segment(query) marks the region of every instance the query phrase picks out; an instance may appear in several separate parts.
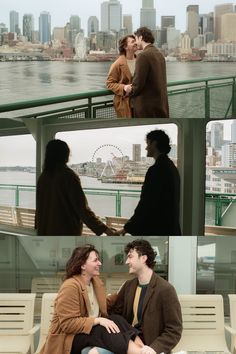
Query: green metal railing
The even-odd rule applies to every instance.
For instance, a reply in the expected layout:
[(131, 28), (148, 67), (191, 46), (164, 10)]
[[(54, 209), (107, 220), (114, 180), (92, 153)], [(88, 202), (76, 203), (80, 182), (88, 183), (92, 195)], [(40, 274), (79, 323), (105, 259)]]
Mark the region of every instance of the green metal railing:
[[(171, 118), (204, 118), (208, 119), (213, 118), (228, 118), (236, 117), (236, 76), (225, 76), (221, 77), (214, 77), (172, 82), (168, 82), (168, 93)], [(116, 118), (112, 100), (114, 94), (108, 90), (98, 90), (100, 91), (89, 92), (57, 97), (46, 98), (29, 101), (11, 103), (0, 105), (0, 118), (37, 118), (46, 119), (47, 124), (58, 122), (68, 122), (77, 120), (92, 119), (111, 119)], [(6, 123), (1, 122), (2, 128), (7, 128)], [(44, 107), (40, 112), (39, 107)]]
[[(226, 210), (232, 203), (236, 203), (236, 194), (227, 194), (209, 193), (205, 193), (206, 213), (206, 224), (214, 225), (218, 226), (222, 226), (222, 221), (224, 214)], [(21, 193), (26, 192), (33, 193), (31, 197), (27, 197), (27, 205), (29, 200), (33, 201), (31, 202), (31, 208), (35, 208), (35, 195), (36, 187), (31, 185), (22, 185), (0, 184), (0, 195), (1, 205), (6, 205), (16, 207), (25, 207)], [(87, 196), (104, 197), (110, 197), (114, 198), (113, 205), (114, 205), (115, 215), (113, 216), (124, 216), (122, 207), (124, 198), (134, 198), (138, 199), (140, 195), (140, 190), (119, 189), (97, 188), (84, 188), (84, 191)], [(3, 191), (8, 192), (13, 192), (13, 195), (11, 199), (7, 196), (4, 199)]]

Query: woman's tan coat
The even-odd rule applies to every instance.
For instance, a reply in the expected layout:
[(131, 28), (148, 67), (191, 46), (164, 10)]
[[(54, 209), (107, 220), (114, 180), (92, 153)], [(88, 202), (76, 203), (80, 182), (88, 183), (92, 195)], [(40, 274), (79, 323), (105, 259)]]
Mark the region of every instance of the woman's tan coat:
[[(54, 313), (46, 342), (39, 354), (70, 354), (73, 340), (75, 334), (82, 333), (89, 334), (93, 326), (94, 318), (88, 316), (88, 312), (90, 305), (85, 283), (84, 284), (80, 275), (77, 275), (64, 281), (60, 289), (54, 305)], [(100, 277), (94, 277), (92, 281), (99, 306), (101, 316), (106, 317), (107, 315), (107, 309), (105, 289)]]
[(130, 118), (132, 117), (130, 105), (130, 98), (125, 96), (124, 86), (132, 83), (132, 76), (129, 69), (125, 55), (121, 55), (111, 66), (106, 83), (108, 89), (114, 92), (115, 96), (113, 101), (115, 110), (118, 118)]

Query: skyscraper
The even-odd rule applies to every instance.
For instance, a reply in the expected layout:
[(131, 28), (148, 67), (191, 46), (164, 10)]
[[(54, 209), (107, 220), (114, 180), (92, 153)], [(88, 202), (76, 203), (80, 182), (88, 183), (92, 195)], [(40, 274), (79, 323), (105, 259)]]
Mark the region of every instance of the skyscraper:
[(221, 17), (221, 40), (224, 42), (235, 42), (236, 40), (236, 13), (234, 12), (235, 13), (231, 13), (223, 14)]
[(135, 161), (136, 162), (141, 161), (141, 144), (134, 144), (132, 145), (133, 149), (133, 154), (132, 158), (134, 162)]
[(126, 28), (127, 29), (127, 33), (130, 34), (134, 33), (133, 32), (132, 16), (133, 15), (124, 14), (123, 17), (123, 28)]
[(228, 13), (232, 13), (234, 8), (232, 3), (227, 3), (220, 5), (216, 5), (215, 8), (215, 19), (214, 23), (215, 27), (214, 30), (215, 34), (215, 38), (216, 40), (221, 39), (221, 16), (224, 14)]
[(97, 17), (95, 16), (90, 16), (88, 20), (88, 28), (87, 33), (88, 31), (88, 37), (92, 34), (90, 33), (95, 33), (99, 31), (99, 21)]
[(122, 26), (122, 6), (118, 0), (108, 0), (110, 1), (106, 1), (101, 4), (101, 31), (107, 32), (108, 31), (112, 31), (119, 32)]
[(167, 28), (171, 27), (174, 28), (175, 26), (175, 16), (161, 16), (161, 45), (166, 44), (167, 42)]
[(199, 17), (199, 5), (190, 5), (188, 6), (187, 7), (187, 32), (189, 35), (191, 40), (192, 40), (198, 36)]
[(39, 22), (39, 38), (40, 42), (45, 43), (50, 41), (51, 39), (51, 16), (49, 12), (44, 11), (40, 13)]
[(231, 125), (231, 142), (234, 144), (236, 144), (236, 120), (234, 119), (232, 124)]
[(19, 34), (19, 13), (15, 11), (10, 11), (10, 32), (17, 32), (15, 33)]
[(156, 28), (156, 10), (154, 7), (154, 0), (142, 0), (142, 7), (140, 10), (140, 27), (145, 26), (152, 30), (155, 30)]
[(33, 40), (34, 22), (33, 15), (31, 14), (24, 14), (23, 17), (23, 36), (25, 36), (26, 37), (28, 41), (32, 42)]
[(70, 24), (72, 32), (74, 29), (76, 33), (80, 32), (81, 28), (81, 20), (79, 16), (77, 15), (71, 15), (70, 20)]
[(223, 132), (224, 126), (223, 124), (219, 122), (216, 122), (212, 124), (211, 133), (211, 147), (212, 147), (217, 150), (221, 149), (221, 148), (223, 144)]

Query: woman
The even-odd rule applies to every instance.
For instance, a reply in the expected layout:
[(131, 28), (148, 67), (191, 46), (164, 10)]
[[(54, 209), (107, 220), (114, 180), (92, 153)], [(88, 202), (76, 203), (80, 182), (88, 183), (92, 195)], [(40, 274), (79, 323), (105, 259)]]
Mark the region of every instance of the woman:
[(115, 95), (113, 101), (115, 110), (118, 118), (132, 118), (132, 111), (130, 105), (130, 100), (128, 96), (131, 90), (130, 84), (132, 83), (132, 78), (134, 74), (135, 66), (135, 53), (137, 50), (137, 45), (135, 41), (135, 37), (132, 35), (127, 35), (119, 41), (119, 49), (120, 55), (118, 59), (112, 64), (109, 72), (106, 84), (108, 89), (113, 91)]
[(36, 209), (35, 226), (37, 230), (37, 234), (42, 236), (51, 235), (64, 235), (77, 236), (82, 234), (83, 222), (97, 235), (99, 235), (105, 232), (108, 235), (113, 235), (113, 231), (107, 227), (104, 223), (100, 221), (89, 207), (87, 201), (86, 197), (82, 189), (79, 177), (67, 165), (69, 158), (70, 150), (67, 144), (59, 139), (55, 139), (48, 142), (46, 149), (43, 171), (37, 183), (36, 196)]
[(54, 314), (45, 344), (40, 353), (41, 354), (80, 354), (83, 348), (90, 346), (93, 347), (87, 352), (90, 354), (98, 354), (96, 346), (107, 349), (116, 354), (140, 354), (144, 345), (137, 335), (137, 330), (127, 323), (121, 316), (115, 315), (107, 317), (107, 310), (105, 290), (102, 282), (98, 276), (101, 264), (98, 252), (92, 244), (87, 246), (75, 248), (69, 261), (67, 262), (65, 280), (60, 289), (54, 305)]

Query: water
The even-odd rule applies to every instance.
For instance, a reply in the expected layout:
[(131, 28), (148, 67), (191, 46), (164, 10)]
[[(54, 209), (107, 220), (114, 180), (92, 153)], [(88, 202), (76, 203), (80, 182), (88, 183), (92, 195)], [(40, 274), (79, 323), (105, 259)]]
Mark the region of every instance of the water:
[[(82, 62), (52, 62), (0, 62), (0, 104), (12, 103), (12, 102), (51, 97), (60, 96), (90, 91), (106, 89), (105, 83), (107, 75), (111, 62), (100, 62), (96, 63)], [(236, 63), (219, 63), (191, 62), (184, 63), (178, 62), (167, 62), (167, 76), (169, 82), (209, 77), (230, 76), (236, 75)]]

